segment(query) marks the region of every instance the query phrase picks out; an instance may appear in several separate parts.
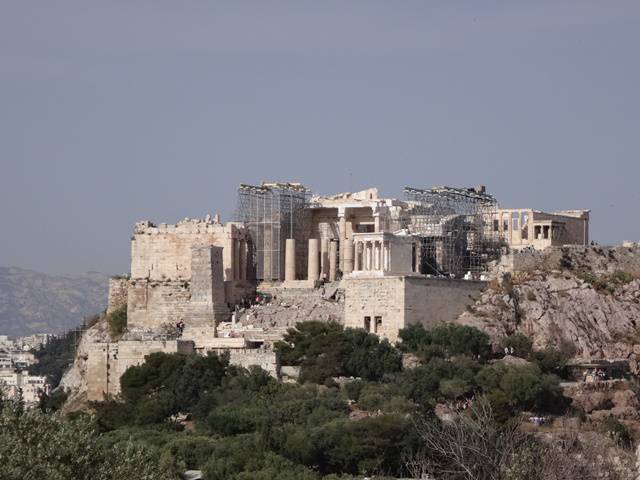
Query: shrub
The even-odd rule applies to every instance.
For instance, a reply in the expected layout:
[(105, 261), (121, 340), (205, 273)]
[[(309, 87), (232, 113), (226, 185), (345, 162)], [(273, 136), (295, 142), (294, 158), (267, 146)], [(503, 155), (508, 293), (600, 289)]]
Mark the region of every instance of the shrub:
[(54, 388), (58, 386), (64, 372), (73, 362), (76, 344), (76, 336), (74, 332), (70, 331), (58, 337), (51, 338), (42, 348), (33, 352), (37, 362), (29, 366), (28, 370), (31, 375), (45, 375), (48, 381)]
[(607, 275), (599, 275), (589, 272), (583, 273), (581, 276), (582, 280), (591, 285), (596, 291), (613, 294), (618, 286), (627, 284), (633, 281), (636, 278), (631, 274), (622, 270), (617, 270)]
[(93, 424), (86, 416), (68, 420), (62, 420), (56, 416), (48, 415), (37, 409), (25, 411), (13, 406), (4, 406), (0, 412), (0, 478), (7, 479), (30, 478), (44, 478), (54, 480), (70, 479), (87, 480), (114, 480), (124, 478), (136, 478), (145, 480), (158, 479), (162, 480), (177, 478), (174, 474), (161, 468), (158, 464), (158, 458), (153, 455), (152, 449), (130, 442), (119, 443), (108, 449), (103, 448), (98, 442), (97, 433)]
[(339, 376), (354, 376), (369, 380), (380, 379), (386, 373), (398, 372), (401, 368), (401, 353), (385, 340), (380, 341), (378, 337), (361, 329), (346, 329), (334, 322), (311, 321), (298, 323), (295, 328), (289, 329), (282, 342), (277, 342), (275, 347), (283, 364), (301, 366), (300, 383), (309, 382), (320, 384), (332, 384), (331, 378)]
[(344, 334), (349, 346), (348, 352), (343, 362), (343, 373), (348, 376), (360, 377), (367, 380), (378, 380), (382, 378), (384, 374), (397, 372), (401, 370), (402, 366), (402, 362), (401, 353), (395, 348), (385, 338), (381, 341), (376, 335), (368, 333), (362, 329), (345, 329)]
[(64, 389), (60, 388), (60, 389), (55, 390), (48, 395), (44, 392), (42, 395), (39, 402), (39, 408), (44, 412), (54, 412), (60, 410), (64, 404), (68, 396), (68, 395)]
[(438, 356), (449, 357), (457, 355), (467, 355), (484, 359), (488, 357), (491, 351), (489, 336), (477, 328), (449, 323), (445, 323), (428, 330), (421, 325), (412, 325), (399, 331), (401, 342), (398, 347), (404, 351), (416, 353), (426, 360)]
[(532, 350), (533, 343), (531, 339), (527, 336), (521, 333), (517, 333), (506, 337), (502, 340), (502, 347), (505, 348), (513, 349), (516, 356), (523, 358), (527, 358), (530, 354)]
[(633, 447), (633, 438), (628, 428), (613, 416), (608, 416), (603, 423), (603, 429), (614, 441), (619, 446), (629, 449)]
[(619, 270), (615, 270), (609, 277), (613, 283), (620, 285), (631, 283), (635, 278), (633, 275), (627, 272)]
[(557, 413), (563, 413), (570, 402), (563, 394), (557, 376), (542, 374), (538, 368), (534, 366), (526, 367), (511, 367), (506, 369), (500, 383), (500, 388), (504, 393), (511, 407), (518, 409)]
[(529, 359), (533, 362), (545, 373), (551, 373), (559, 376), (562, 378), (569, 378), (568, 362), (576, 354), (576, 348), (572, 343), (564, 341), (557, 347), (550, 345), (542, 350), (531, 352)]
[(109, 330), (112, 338), (116, 338), (120, 336), (125, 332), (127, 324), (127, 305), (123, 305), (107, 315), (107, 321), (109, 326)]

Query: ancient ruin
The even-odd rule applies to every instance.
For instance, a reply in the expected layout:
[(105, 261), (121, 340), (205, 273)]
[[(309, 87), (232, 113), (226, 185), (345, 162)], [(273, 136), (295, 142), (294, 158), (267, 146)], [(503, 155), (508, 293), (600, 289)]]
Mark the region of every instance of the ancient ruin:
[(146, 221), (135, 223), (131, 245), (131, 275), (111, 279), (107, 315), (126, 308), (127, 328), (117, 340), (103, 331), (87, 332), (82, 340), (75, 373), (84, 378), (88, 400), (98, 400), (119, 394), (119, 378), (129, 366), (141, 363), (150, 352), (229, 352), (231, 361), (244, 366), (259, 365), (276, 376), (281, 372), (271, 344), (299, 320), (337, 321), (348, 327), (359, 327), (395, 342), (400, 329), (417, 322), (427, 325), (454, 320), (474, 304), (487, 284), (489, 268), (510, 251), (538, 249), (565, 244), (586, 245), (589, 239), (589, 211), (568, 211), (549, 214), (530, 209), (503, 210), (484, 187), (462, 188), (440, 187), (425, 189), (405, 187), (405, 199), (381, 198), (377, 189), (319, 197), (299, 183), (264, 183), (260, 185), (239, 185), (235, 221), (222, 224), (217, 216), (204, 219), (186, 219), (174, 225)]

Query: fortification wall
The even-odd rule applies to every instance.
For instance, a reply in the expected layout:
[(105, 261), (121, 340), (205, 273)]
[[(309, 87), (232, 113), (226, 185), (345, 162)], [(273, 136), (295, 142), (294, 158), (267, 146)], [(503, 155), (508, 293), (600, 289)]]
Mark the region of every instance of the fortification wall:
[(345, 327), (364, 328), (393, 342), (397, 340), (399, 330), (411, 324), (421, 324), (429, 327), (441, 322), (455, 320), (469, 305), (473, 305), (474, 300), (485, 287), (486, 282), (404, 276), (394, 276), (390, 277), (366, 278), (348, 278), (343, 281), (345, 286)]
[(455, 279), (408, 277), (405, 280), (405, 300), (404, 304), (405, 326), (413, 324), (421, 324), (430, 327), (442, 322), (454, 321), (470, 306), (480, 297), (480, 293), (486, 288), (487, 283), (482, 281), (472, 281)]
[(87, 384), (87, 401), (101, 401), (113, 396), (117, 396), (121, 393), (120, 378), (128, 368), (143, 363), (146, 356), (152, 353), (160, 352), (167, 353), (190, 353), (194, 351), (193, 342), (178, 340), (151, 340), (147, 341), (123, 341), (111, 343), (104, 342), (89, 344), (87, 349), (86, 372), (85, 376)]
[(279, 367), (276, 354), (273, 350), (259, 349), (233, 349), (229, 351), (231, 364), (240, 366), (244, 368), (249, 368), (253, 366), (257, 366), (265, 370), (272, 376), (278, 379)]
[(179, 320), (188, 317), (190, 313), (190, 302), (191, 296), (190, 283), (185, 281), (166, 281), (162, 282), (140, 279), (131, 282), (128, 291), (127, 326), (128, 330), (158, 331), (163, 324), (167, 324), (173, 327)]
[(226, 305), (225, 292), (222, 270), (222, 262), (223, 248), (206, 245), (197, 245), (190, 247), (191, 281), (179, 280), (152, 281), (145, 279), (135, 279), (130, 282), (128, 296), (128, 330), (133, 331), (158, 331), (175, 326), (181, 320), (189, 327), (205, 327), (215, 330), (216, 322), (228, 320), (230, 314)]
[(109, 279), (108, 304), (106, 313), (109, 314), (127, 304), (128, 279), (123, 277), (113, 277)]
[[(345, 327), (354, 328), (364, 328), (392, 341), (396, 341), (398, 330), (404, 327), (405, 296), (404, 292), (405, 288), (404, 277), (397, 276), (393, 277), (361, 278), (347, 278), (343, 280), (345, 291)], [(377, 318), (381, 320), (380, 324), (375, 323)], [(364, 318), (369, 318), (366, 324)]]
[(204, 220), (186, 220), (175, 225), (161, 224), (157, 226), (150, 222), (139, 222), (135, 225), (131, 248), (131, 278), (148, 278), (152, 280), (191, 280), (191, 248), (196, 245), (211, 245), (223, 248), (223, 274), (225, 280), (240, 280), (242, 275), (239, 263), (243, 263), (246, 279), (247, 233), (234, 224), (222, 224)]

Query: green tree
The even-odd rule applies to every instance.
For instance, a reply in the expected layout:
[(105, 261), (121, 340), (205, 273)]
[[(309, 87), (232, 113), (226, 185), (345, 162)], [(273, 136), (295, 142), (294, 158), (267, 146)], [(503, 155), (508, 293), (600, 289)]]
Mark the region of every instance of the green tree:
[(576, 352), (575, 346), (569, 342), (563, 341), (556, 347), (550, 344), (542, 350), (532, 351), (529, 359), (535, 363), (544, 373), (549, 373), (557, 375), (562, 378), (568, 378), (570, 373), (568, 367), (569, 362)]
[(502, 340), (502, 347), (512, 349), (514, 350), (514, 355), (523, 358), (527, 358), (531, 354), (532, 350), (533, 343), (531, 339), (527, 336), (521, 333), (517, 333), (506, 337)]
[(400, 330), (399, 335), (401, 342), (398, 346), (403, 350), (421, 355), (425, 361), (437, 356), (448, 357), (459, 355), (467, 355), (476, 358), (485, 359), (490, 355), (491, 349), (489, 335), (473, 327), (448, 323), (444, 323), (427, 330), (421, 325), (416, 324)]
[(15, 405), (5, 404), (0, 412), (0, 478), (8, 480), (38, 479), (57, 480), (75, 479), (82, 480), (113, 480), (125, 478), (156, 479), (169, 479), (176, 478), (173, 473), (159, 468), (157, 460), (148, 449), (131, 443), (122, 443), (109, 450), (102, 449), (98, 443), (98, 435), (92, 422), (85, 417), (79, 417), (73, 420), (64, 420), (44, 413), (37, 409), (24, 411)]
[(334, 322), (311, 321), (298, 323), (295, 328), (289, 329), (282, 342), (278, 342), (275, 347), (283, 364), (301, 366), (300, 381), (322, 384), (336, 376), (356, 376), (369, 380), (380, 379), (384, 374), (396, 372), (401, 369), (401, 353), (385, 340), (381, 341), (377, 336), (360, 329), (346, 329)]
[(48, 383), (54, 387), (58, 386), (64, 372), (73, 362), (75, 354), (76, 340), (76, 336), (75, 332), (71, 331), (59, 336), (51, 338), (46, 344), (39, 349), (33, 352), (36, 359), (36, 363), (30, 365), (28, 370), (31, 375), (43, 375), (47, 377)]
[(128, 305), (124, 304), (112, 312), (107, 316), (107, 321), (112, 338), (116, 338), (121, 336), (126, 330), (127, 324), (127, 306)]
[(344, 361), (344, 374), (348, 376), (360, 377), (366, 380), (378, 380), (388, 373), (394, 373), (400, 371), (402, 367), (402, 362), (401, 353), (395, 348), (385, 339), (381, 341), (376, 335), (369, 333), (362, 329), (345, 329), (344, 334), (349, 346), (348, 352)]

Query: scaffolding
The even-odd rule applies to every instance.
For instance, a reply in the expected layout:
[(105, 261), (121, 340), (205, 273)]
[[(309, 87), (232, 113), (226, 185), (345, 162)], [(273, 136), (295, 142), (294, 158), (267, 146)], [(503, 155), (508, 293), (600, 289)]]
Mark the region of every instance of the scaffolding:
[(285, 240), (291, 238), (295, 239), (299, 250), (303, 248), (305, 217), (306, 209), (311, 197), (311, 192), (299, 183), (268, 183), (264, 182), (260, 185), (241, 184), (238, 189), (238, 202), (235, 216), (237, 221), (243, 222), (248, 230), (252, 245), (250, 251), (256, 275), (256, 279), (262, 281), (279, 281), (284, 279)]
[(423, 189), (411, 187), (404, 187), (405, 199), (409, 205), (404, 226), (413, 234), (421, 237), (421, 271), (427, 274), (460, 278), (470, 276), (476, 278), (487, 269), (489, 262), (499, 257), (503, 244), (494, 231), (491, 219), (498, 207), (496, 199), (485, 191), (484, 187), (464, 188), (442, 187)]

